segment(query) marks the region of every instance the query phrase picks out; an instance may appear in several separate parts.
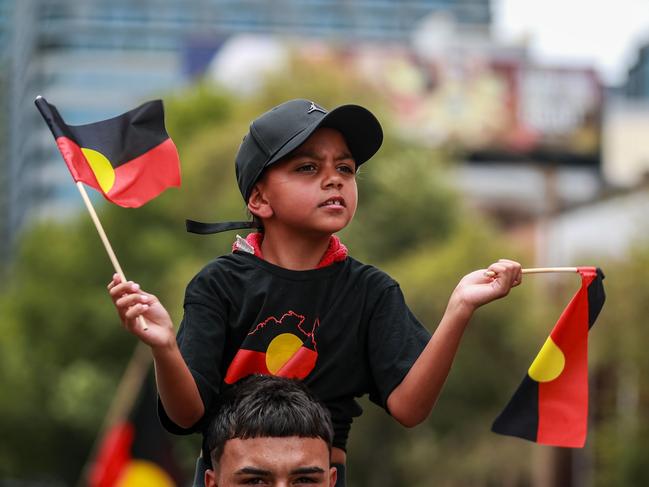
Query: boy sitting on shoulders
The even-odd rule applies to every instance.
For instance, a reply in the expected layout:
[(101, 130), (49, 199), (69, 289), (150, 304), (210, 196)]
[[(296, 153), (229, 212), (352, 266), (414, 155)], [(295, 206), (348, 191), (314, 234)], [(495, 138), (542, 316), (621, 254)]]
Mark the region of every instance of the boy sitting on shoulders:
[[(460, 280), (432, 337), (408, 308), (398, 283), (381, 270), (353, 259), (335, 234), (351, 223), (357, 204), (356, 170), (379, 149), (383, 137), (380, 123), (366, 108), (347, 104), (328, 112), (311, 101), (298, 99), (286, 102), (254, 119), (236, 157), (237, 182), (254, 221), (205, 224), (188, 221), (188, 230), (201, 234), (241, 228), (261, 227), (259, 231), (235, 240), (232, 253), (209, 262), (190, 282), (185, 293), (184, 316), (176, 338), (169, 315), (154, 295), (142, 291), (134, 282), (121, 282), (116, 275), (108, 288), (126, 328), (151, 347), (155, 364), (162, 422), (169, 431), (180, 434), (203, 430), (223, 388), (255, 373), (301, 379), (330, 412), (334, 428), (332, 460), (342, 471), (346, 460), (346, 443), (352, 420), (363, 412), (355, 399), (366, 394), (406, 428), (417, 425), (428, 416), (439, 395), (470, 317), (478, 307), (503, 296), (522, 281), (520, 264), (503, 259), (482, 270), (474, 271)], [(136, 318), (142, 314), (149, 323), (148, 331), (137, 326)], [(336, 486), (344, 486), (344, 476), (339, 474)]]

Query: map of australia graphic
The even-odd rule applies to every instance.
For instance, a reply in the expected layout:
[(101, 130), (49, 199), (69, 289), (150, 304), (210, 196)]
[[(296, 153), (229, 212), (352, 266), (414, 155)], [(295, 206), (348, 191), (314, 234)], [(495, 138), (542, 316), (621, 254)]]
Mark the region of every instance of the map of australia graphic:
[(305, 317), (293, 311), (288, 311), (279, 318), (272, 316), (261, 322), (248, 334), (227, 370), (224, 382), (232, 384), (251, 374), (261, 374), (272, 375), (290, 378), (304, 379), (313, 370), (318, 356), (315, 338), (315, 332), (319, 325), (320, 320), (316, 319), (310, 329), (305, 328)]

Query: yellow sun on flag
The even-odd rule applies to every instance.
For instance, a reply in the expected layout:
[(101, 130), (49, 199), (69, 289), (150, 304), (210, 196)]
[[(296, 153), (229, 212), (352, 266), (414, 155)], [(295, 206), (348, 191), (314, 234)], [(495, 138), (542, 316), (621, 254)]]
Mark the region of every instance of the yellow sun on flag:
[(92, 170), (98, 182), (104, 193), (107, 193), (112, 187), (115, 181), (115, 172), (109, 160), (101, 153), (92, 149), (85, 148), (81, 148), (81, 150)]
[(159, 466), (151, 462), (143, 460), (131, 460), (121, 474), (116, 484), (116, 487), (176, 487), (176, 485), (169, 475)]
[(537, 382), (548, 382), (557, 378), (563, 370), (565, 365), (565, 356), (561, 350), (549, 336), (528, 370), (529, 376)]

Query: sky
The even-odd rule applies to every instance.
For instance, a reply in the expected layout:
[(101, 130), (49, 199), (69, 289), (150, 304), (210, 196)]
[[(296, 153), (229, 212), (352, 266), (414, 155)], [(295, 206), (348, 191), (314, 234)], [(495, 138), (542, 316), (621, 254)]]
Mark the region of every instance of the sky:
[(591, 66), (597, 69), (605, 83), (613, 85), (623, 82), (629, 68), (636, 58), (638, 47), (644, 42), (649, 42), (649, 2), (645, 0), (493, 0), (494, 30), (497, 37), (504, 40), (528, 39), (533, 59), (549, 64), (556, 63), (560, 64), (573, 63), (584, 66)]

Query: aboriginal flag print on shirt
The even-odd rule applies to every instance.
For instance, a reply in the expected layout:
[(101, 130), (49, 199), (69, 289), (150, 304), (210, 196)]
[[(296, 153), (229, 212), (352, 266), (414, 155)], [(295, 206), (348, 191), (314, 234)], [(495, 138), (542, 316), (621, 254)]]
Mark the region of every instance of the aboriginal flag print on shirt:
[(101, 192), (109, 201), (124, 207), (140, 207), (170, 186), (180, 186), (180, 170), (177, 149), (165, 130), (162, 100), (150, 101), (117, 117), (85, 125), (70, 126), (65, 123), (55, 106), (50, 104), (43, 97), (38, 97), (35, 103), (50, 129), (75, 182), (82, 182)]
[(562, 314), (511, 400), (493, 424), (492, 429), (496, 433), (520, 437), (541, 444), (564, 447), (583, 447), (586, 439), (588, 412), (588, 334), (603, 306), (605, 297), (602, 281), (604, 277), (600, 269), (592, 267), (577, 268), (582, 280), (581, 286)]
[(306, 317), (293, 311), (288, 311), (278, 318), (272, 316), (260, 323), (248, 334), (228, 368), (225, 378), (225, 383), (232, 384), (245, 377), (252, 374), (265, 374), (297, 379), (305, 379), (313, 369), (318, 356), (315, 338), (315, 333), (319, 325), (319, 319), (315, 320), (308, 330), (306, 326)]

